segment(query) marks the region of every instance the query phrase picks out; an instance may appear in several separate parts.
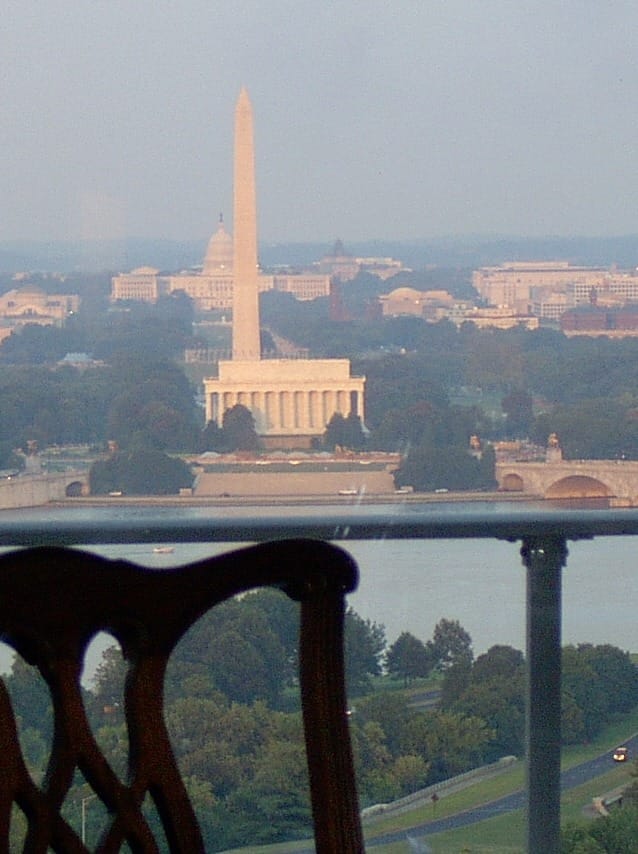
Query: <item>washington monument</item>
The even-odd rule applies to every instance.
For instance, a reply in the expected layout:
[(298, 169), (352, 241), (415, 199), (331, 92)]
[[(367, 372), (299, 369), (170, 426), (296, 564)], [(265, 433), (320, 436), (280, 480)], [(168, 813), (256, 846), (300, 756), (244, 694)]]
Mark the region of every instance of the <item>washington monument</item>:
[(235, 110), (233, 244), (233, 300), (232, 359), (219, 361), (217, 376), (204, 378), (206, 420), (222, 426), (224, 413), (236, 405), (247, 407), (254, 418), (257, 432), (265, 448), (311, 448), (313, 441), (322, 436), (331, 417), (336, 413), (346, 417), (351, 413), (364, 420), (364, 377), (351, 376), (349, 359), (291, 359), (278, 358), (260, 359), (259, 280), (257, 250), (255, 171), (252, 107), (246, 90), (242, 87)]
[(246, 89), (242, 87), (235, 110), (233, 240), (234, 272), (232, 348), (233, 360), (244, 360), (255, 361), (260, 359), (259, 302), (254, 148), (252, 107)]

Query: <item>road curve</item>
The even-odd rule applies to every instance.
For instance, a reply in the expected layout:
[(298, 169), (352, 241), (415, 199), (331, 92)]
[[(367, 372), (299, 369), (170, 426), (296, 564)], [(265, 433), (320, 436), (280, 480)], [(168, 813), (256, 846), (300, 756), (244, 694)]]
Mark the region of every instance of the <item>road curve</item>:
[[(405, 830), (391, 832), (366, 840), (366, 849), (405, 840), (408, 836), (412, 838), (426, 836), (470, 825), (524, 807), (524, 792), (520, 790), (511, 794), (463, 812), (413, 826)], [(561, 790), (565, 791), (583, 784), (607, 772), (612, 764), (612, 750), (606, 752), (588, 761), (564, 771), (561, 775)], [(623, 743), (629, 747), (631, 757), (638, 754), (638, 733)]]

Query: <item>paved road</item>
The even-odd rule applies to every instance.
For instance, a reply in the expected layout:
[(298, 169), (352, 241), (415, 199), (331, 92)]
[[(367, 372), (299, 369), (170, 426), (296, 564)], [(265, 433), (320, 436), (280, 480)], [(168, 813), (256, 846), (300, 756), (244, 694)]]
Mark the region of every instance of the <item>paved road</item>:
[(418, 693), (411, 694), (407, 705), (412, 708), (428, 708), (436, 705), (440, 702), (441, 692), (438, 688), (437, 690), (432, 690), (422, 691)]
[[(467, 811), (434, 820), (412, 827), (408, 830), (391, 832), (366, 841), (366, 849), (409, 839), (414, 841), (421, 837), (469, 825), (524, 807), (524, 792), (520, 790), (511, 794)], [(612, 766), (612, 750), (561, 773), (561, 790), (569, 790), (609, 771)], [(632, 757), (638, 753), (638, 733), (630, 739), (624, 742), (629, 748)]]

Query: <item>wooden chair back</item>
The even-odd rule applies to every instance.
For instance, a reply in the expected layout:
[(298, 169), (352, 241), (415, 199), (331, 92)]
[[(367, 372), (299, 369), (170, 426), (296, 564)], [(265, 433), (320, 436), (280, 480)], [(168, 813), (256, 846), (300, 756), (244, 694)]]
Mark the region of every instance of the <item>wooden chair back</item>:
[[(179, 568), (151, 571), (124, 560), (111, 560), (72, 548), (32, 547), (0, 556), (0, 637), (40, 671), (51, 692), (54, 721), (51, 755), (43, 782), (36, 784), (27, 770), (18, 739), (15, 716), (6, 687), (0, 682), (0, 851), (9, 851), (11, 813), (16, 804), (27, 820), (25, 852), (86, 852), (82, 839), (60, 813), (78, 770), (111, 816), (96, 851), (117, 853), (126, 842), (132, 851), (148, 853), (160, 850), (141, 809), (147, 795), (153, 800), (171, 851), (189, 854), (204, 851), (201, 833), (170, 745), (163, 714), (164, 679), (169, 656), (184, 633), (210, 608), (234, 595), (259, 586), (277, 586), (300, 603), (300, 686), (317, 853), (324, 854), (352, 854), (363, 850), (347, 718), (343, 654), (344, 600), (358, 582), (355, 562), (340, 548), (314, 540), (286, 540), (242, 548)], [(118, 641), (129, 664), (124, 699), (129, 748), (127, 780), (119, 780), (96, 741), (86, 716), (80, 681), (86, 649), (98, 631), (109, 631)]]

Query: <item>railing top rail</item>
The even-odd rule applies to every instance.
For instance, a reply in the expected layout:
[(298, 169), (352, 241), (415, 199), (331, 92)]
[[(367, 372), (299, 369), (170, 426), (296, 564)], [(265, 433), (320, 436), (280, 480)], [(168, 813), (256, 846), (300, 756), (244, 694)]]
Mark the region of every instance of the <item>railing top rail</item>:
[(39, 522), (0, 521), (0, 546), (123, 544), (132, 543), (178, 543), (255, 542), (293, 537), (308, 537), (334, 541), (388, 539), (447, 539), (472, 538), (508, 540), (562, 538), (568, 540), (587, 539), (598, 536), (638, 535), (638, 510), (472, 510), (459, 512), (438, 510), (365, 513), (352, 508), (312, 515), (256, 515), (253, 507), (246, 515), (231, 517), (220, 516), (198, 519), (162, 516), (99, 521), (53, 519)]

